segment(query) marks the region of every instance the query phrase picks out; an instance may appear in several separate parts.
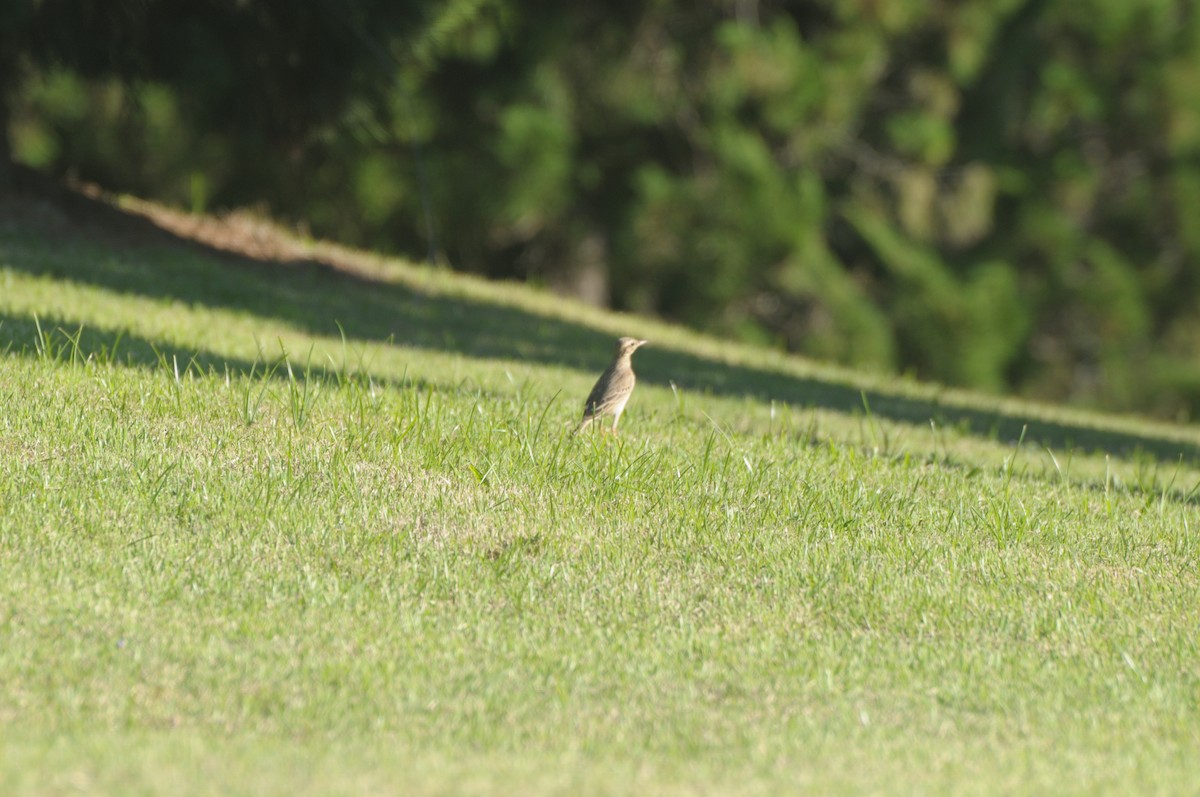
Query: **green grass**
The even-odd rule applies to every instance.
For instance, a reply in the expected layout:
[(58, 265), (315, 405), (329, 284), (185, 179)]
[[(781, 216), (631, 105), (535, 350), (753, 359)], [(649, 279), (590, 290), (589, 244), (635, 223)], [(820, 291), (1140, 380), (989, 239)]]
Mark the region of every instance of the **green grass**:
[[(1193, 429), (1004, 401), (842, 371), (706, 339), (642, 319), (616, 317), (529, 292), (363, 257), (358, 277), (315, 265), (255, 263), (162, 238), (114, 235), (84, 223), (19, 215), (0, 235), (0, 794), (363, 794), (1194, 793), (1200, 740), (1199, 437)], [(653, 340), (634, 360), (642, 380), (616, 437), (569, 434), (617, 333)], [(313, 260), (353, 256), (313, 244)]]

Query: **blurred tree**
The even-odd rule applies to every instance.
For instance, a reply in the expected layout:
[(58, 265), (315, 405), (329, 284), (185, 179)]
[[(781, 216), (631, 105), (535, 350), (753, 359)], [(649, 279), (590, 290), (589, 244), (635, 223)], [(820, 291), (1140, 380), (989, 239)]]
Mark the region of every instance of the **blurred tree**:
[(507, 0), (291, 2), (285, 0), (45, 0), (5, 4), (0, 12), (0, 96), (11, 97), (13, 146), (25, 162), (198, 208), (260, 203), (324, 236), (414, 255), (428, 250), (436, 219), (444, 255), (456, 268), (550, 285), (601, 302), (861, 366), (906, 371), (946, 382), (1174, 415), (1200, 412), (1200, 371), (1192, 361), (1200, 338), (1200, 229), (1192, 221), (1200, 210), (1200, 15), (1184, 0), (737, 0), (696, 5), (678, 0), (587, 5)]
[(0, 189), (7, 187), (11, 179), (12, 149), (10, 137), (10, 110), (14, 94), (23, 79), (21, 55), (23, 44), (27, 39), (34, 9), (33, 0), (10, 0), (0, 5)]
[[(304, 184), (295, 172), (305, 153), (357, 102), (382, 107), (387, 103), (395, 66), (364, 45), (358, 31), (400, 32), (416, 26), (423, 10), (416, 4), (373, 0), (316, 0), (307, 4), (280, 0), (140, 0), (131, 3), (106, 0), (42, 0), (33, 4), (13, 57), (42, 70), (38, 86), (50, 94), (50, 121), (61, 146), (56, 146), (59, 170), (69, 165), (107, 184), (158, 195), (163, 185), (193, 184), (190, 173), (211, 169), (229, 201), (250, 203), (272, 190), (286, 193)], [(141, 164), (161, 161), (160, 147), (177, 134), (199, 158), (189, 163), (182, 152), (165, 170), (142, 170)], [(99, 117), (103, 128), (122, 130), (106, 147), (100, 142), (80, 142), (73, 125)], [(74, 103), (54, 103), (54, 89), (81, 79), (87, 82)]]

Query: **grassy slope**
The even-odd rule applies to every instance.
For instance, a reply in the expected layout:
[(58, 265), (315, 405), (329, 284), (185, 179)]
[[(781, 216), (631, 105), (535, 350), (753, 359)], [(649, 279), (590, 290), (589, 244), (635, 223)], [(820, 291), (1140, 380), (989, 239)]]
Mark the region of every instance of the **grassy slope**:
[[(296, 248), (302, 259), (335, 260), (356, 274), (232, 258), (90, 211), (82, 222), (38, 203), (8, 201), (0, 225), (0, 431), (0, 793), (456, 793), (769, 793), (809, 786), (821, 792), (1186, 793), (1194, 787), (1200, 732), (1196, 503), (1200, 438), (1194, 430), (1020, 404), (862, 377), (565, 304), (547, 297), (317, 246)], [(636, 360), (642, 380), (617, 439), (569, 436), (580, 402), (620, 332), (653, 339)]]

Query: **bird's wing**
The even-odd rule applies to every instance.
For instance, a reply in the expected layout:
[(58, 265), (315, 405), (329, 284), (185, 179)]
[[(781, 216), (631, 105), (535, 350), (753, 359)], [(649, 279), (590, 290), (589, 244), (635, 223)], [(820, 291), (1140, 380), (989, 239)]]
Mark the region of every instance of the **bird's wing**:
[(603, 410), (603, 401), (610, 379), (610, 375), (607, 370), (598, 380), (591, 391), (585, 402), (583, 413), (584, 418), (590, 417), (600, 414)]
[(588, 400), (583, 402), (583, 418), (589, 418), (593, 415), (598, 415), (604, 411), (604, 405), (600, 402), (604, 401), (605, 388), (607, 379), (600, 377), (600, 379), (588, 395)]

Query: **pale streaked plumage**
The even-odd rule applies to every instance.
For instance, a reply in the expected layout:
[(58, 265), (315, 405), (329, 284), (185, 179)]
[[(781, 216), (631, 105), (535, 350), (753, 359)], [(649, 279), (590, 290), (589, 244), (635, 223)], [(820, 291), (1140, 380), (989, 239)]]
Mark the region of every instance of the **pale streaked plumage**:
[(614, 360), (599, 378), (586, 400), (582, 420), (577, 432), (582, 431), (598, 418), (604, 415), (613, 416), (612, 431), (616, 431), (620, 416), (634, 388), (636, 379), (631, 363), (631, 358), (634, 352), (648, 341), (627, 337), (623, 337), (618, 340)]

